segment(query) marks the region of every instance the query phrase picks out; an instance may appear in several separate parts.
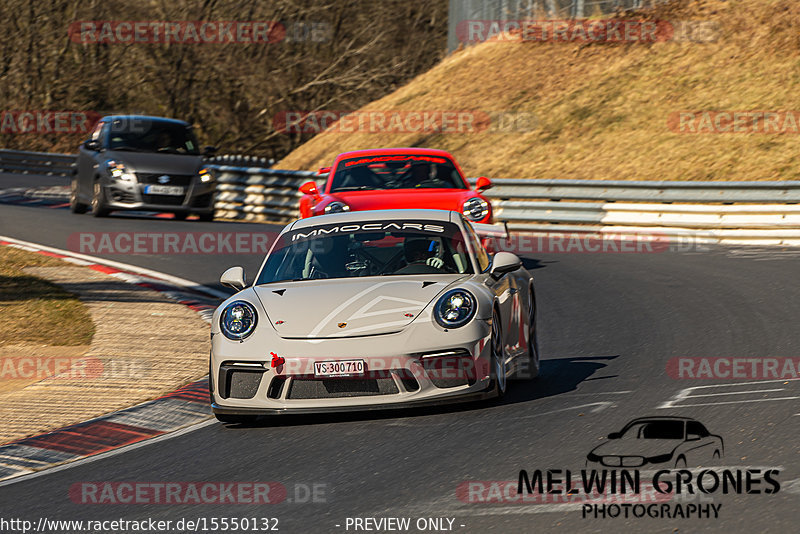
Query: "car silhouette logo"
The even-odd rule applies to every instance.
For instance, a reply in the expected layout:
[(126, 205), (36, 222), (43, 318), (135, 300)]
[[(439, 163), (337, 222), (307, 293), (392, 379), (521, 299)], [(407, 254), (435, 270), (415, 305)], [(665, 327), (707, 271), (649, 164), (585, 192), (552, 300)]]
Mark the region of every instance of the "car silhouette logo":
[(159, 176), (158, 179), (157, 179), (160, 184), (166, 184), (170, 182), (170, 177), (167, 175), (161, 175), (163, 176)]
[(619, 431), (608, 434), (608, 440), (593, 449), (587, 456), (587, 466), (592, 465), (615, 468), (622, 467), (638, 468), (649, 464), (665, 464), (675, 468), (704, 466), (721, 459), (724, 453), (723, 438), (709, 432), (703, 424), (696, 420), (684, 417), (645, 417), (632, 420)]

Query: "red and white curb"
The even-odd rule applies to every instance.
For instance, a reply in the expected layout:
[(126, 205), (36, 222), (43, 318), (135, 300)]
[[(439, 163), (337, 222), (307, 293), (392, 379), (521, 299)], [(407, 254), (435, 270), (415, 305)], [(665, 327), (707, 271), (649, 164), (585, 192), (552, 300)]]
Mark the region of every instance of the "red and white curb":
[[(157, 399), (87, 421), (35, 436), (0, 445), (0, 485), (22, 477), (162, 436), (208, 420), (212, 417), (209, 408), (208, 379), (204, 378)], [(0, 245), (18, 248), (56, 258), (101, 272), (129, 283), (155, 291), (196, 311), (209, 324), (217, 301), (229, 296), (223, 292), (166, 274), (121, 263), (0, 236)]]

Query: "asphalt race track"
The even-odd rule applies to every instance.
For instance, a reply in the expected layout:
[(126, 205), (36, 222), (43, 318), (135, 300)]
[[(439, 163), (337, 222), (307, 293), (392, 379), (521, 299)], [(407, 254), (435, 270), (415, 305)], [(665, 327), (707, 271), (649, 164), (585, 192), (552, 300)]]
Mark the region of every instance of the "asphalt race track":
[[(667, 363), (675, 357), (797, 358), (800, 353), (800, 302), (798, 253), (779, 249), (740, 250), (717, 248), (679, 252), (582, 254), (524, 254), (526, 267), (535, 275), (538, 296), (542, 375), (535, 382), (514, 382), (505, 401), (456, 407), (355, 415), (286, 418), (249, 428), (214, 424), (114, 456), (0, 487), (0, 502), (6, 516), (71, 520), (131, 519), (278, 518), (279, 532), (356, 532), (346, 519), (399, 517), (452, 519), (453, 532), (713, 531), (742, 532), (796, 532), (800, 489), (800, 381), (752, 379), (681, 379), (668, 376)], [(583, 469), (588, 451), (633, 418), (654, 415), (692, 416), (724, 439), (725, 454), (719, 465), (731, 470), (778, 469), (778, 493), (681, 495), (687, 502), (723, 504), (716, 519), (582, 517), (581, 506), (564, 507), (559, 495), (543, 502), (473, 502), (457, 489), (467, 481), (517, 481), (520, 470)], [(64, 249), (75, 232), (274, 231), (266, 225), (172, 220), (150, 216), (115, 216), (101, 220), (60, 207), (0, 205), (0, 234)], [(276, 504), (85, 504), (69, 498), (74, 483), (107, 481), (128, 482), (280, 482), (288, 491), (286, 500)], [(229, 265), (242, 264), (251, 277), (262, 257), (194, 254), (172, 255), (98, 255), (218, 287), (218, 275)], [(19, 186), (0, 179), (0, 188)]]

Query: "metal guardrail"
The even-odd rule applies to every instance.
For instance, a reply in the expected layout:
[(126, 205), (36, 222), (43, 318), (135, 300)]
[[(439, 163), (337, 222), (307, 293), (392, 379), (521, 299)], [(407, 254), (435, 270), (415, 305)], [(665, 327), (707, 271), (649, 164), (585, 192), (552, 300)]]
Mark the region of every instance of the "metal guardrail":
[(18, 174), (71, 176), (76, 162), (76, 155), (38, 152), (18, 151), (12, 150), (0, 149), (0, 171)]
[(298, 190), (299, 186), (308, 181), (327, 177), (308, 171), (291, 171), (257, 167), (238, 167), (223, 165), (211, 165), (218, 183), (215, 207), (217, 217), (262, 222), (280, 222), (296, 219), (299, 215), (298, 202), (302, 195)]
[[(493, 179), (494, 187), (484, 193), (492, 202), (496, 221), (507, 222), (509, 230), (536, 233), (572, 233), (627, 234), (644, 233), (677, 238), (693, 238), (717, 242), (800, 245), (800, 181), (719, 182)], [(252, 166), (212, 165), (218, 184), (215, 206), (216, 217), (261, 222), (284, 222), (298, 217), (299, 185), (313, 179), (320, 185), (328, 176), (308, 171), (291, 171)], [(71, 172), (74, 156), (55, 154), (0, 150), (0, 169), (18, 173), (41, 174), (63, 174)]]

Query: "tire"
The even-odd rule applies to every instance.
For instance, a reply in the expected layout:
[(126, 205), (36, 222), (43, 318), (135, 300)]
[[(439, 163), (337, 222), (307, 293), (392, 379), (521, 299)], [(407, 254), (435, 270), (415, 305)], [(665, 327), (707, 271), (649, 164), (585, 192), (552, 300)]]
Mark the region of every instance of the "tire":
[(73, 177), (71, 181), (70, 204), (70, 212), (77, 214), (83, 214), (87, 212), (89, 206), (78, 201), (78, 184), (77, 177)]
[(197, 215), (199, 216), (199, 220), (203, 222), (210, 222), (214, 220), (214, 213), (212, 212), (210, 213), (204, 213)]
[(508, 382), (507, 373), (507, 363), (503, 362), (505, 360), (503, 347), (502, 328), (499, 313), (495, 310), (492, 316), (491, 355), (491, 367), (492, 385), (491, 387), (494, 391), (497, 398), (503, 398), (506, 394)]
[(92, 209), (92, 215), (95, 217), (106, 217), (111, 211), (106, 207), (105, 194), (99, 180), (95, 180), (93, 184)]
[(532, 290), (529, 297), (530, 299), (529, 321), (528, 326), (529, 330), (528, 343), (528, 352), (529, 356), (528, 363), (528, 373), (526, 378), (530, 380), (536, 379), (539, 375), (540, 369), (540, 357), (538, 341), (538, 331), (536, 327), (536, 308), (534, 294)]
[(251, 415), (220, 414), (214, 414), (218, 422), (229, 424), (252, 425), (257, 420), (257, 416)]
[(187, 212), (178, 212), (173, 214), (175, 220), (184, 220), (188, 217), (189, 213)]

